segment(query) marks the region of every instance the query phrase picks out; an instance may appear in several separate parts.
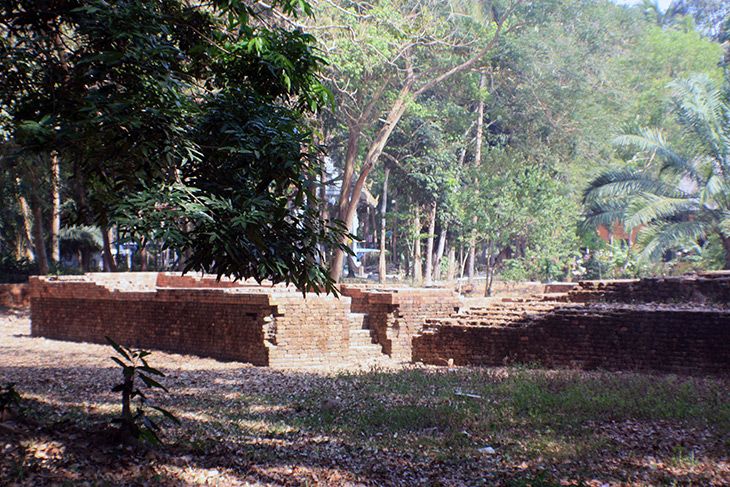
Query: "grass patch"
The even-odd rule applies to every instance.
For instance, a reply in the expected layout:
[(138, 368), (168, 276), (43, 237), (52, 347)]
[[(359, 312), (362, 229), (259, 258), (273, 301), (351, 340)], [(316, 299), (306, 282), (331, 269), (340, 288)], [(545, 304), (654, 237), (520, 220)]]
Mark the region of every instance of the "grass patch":
[[(331, 374), (287, 373), (265, 369), (227, 369), (223, 372), (180, 372), (162, 403), (184, 422), (171, 428), (165, 438), (172, 458), (180, 457), (167, 472), (194, 472), (203, 477), (214, 472), (239, 472), (243, 479), (253, 465), (271, 485), (286, 484), (286, 476), (298, 478), (292, 485), (342, 485), (336, 474), (367, 485), (399, 486), (444, 485), (496, 486), (659, 485), (730, 485), (730, 470), (726, 467), (730, 452), (730, 382), (723, 378), (543, 369), (532, 367), (464, 368), (413, 367), (395, 371), (377, 370)], [(38, 388), (25, 396), (34, 399), (29, 412), (41, 424), (49, 443), (73, 424), (88, 428), (117, 413), (103, 388), (80, 401), (75, 384), (48, 394), (42, 381)], [(9, 480), (37, 471), (39, 459), (24, 451), (22, 443), (7, 452), (13, 453), (4, 471)], [(149, 463), (148, 475), (157, 475), (156, 465)], [(69, 430), (65, 435), (83, 438), (82, 434)], [(337, 406), (324, 408), (326, 399)]]

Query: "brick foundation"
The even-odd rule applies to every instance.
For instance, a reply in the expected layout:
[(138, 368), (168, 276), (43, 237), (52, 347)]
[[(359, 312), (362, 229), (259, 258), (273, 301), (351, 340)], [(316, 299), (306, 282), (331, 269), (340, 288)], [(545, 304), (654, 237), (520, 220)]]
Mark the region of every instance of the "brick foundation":
[(214, 278), (160, 273), (97, 273), (80, 276), (31, 278), (31, 307), (32, 335), (56, 339), (105, 343), (105, 335), (127, 346), (165, 350), (277, 367), (300, 367), (347, 364), (387, 354), (399, 360), (411, 360), (411, 339), (428, 316), (446, 316), (459, 307), (460, 300), (454, 293), (445, 290), (381, 289), (342, 288), (342, 298), (310, 294), (304, 297), (293, 288), (284, 286), (264, 286), (251, 282), (218, 281)]
[(423, 325), (428, 318), (447, 317), (460, 309), (463, 305), (463, 300), (451, 290), (431, 288), (425, 289), (375, 287), (371, 286), (343, 286), (341, 288), (342, 295), (352, 298), (352, 312), (367, 314), (369, 326), (374, 332), (377, 343), (382, 345), (384, 353), (397, 360), (409, 362), (413, 360), (412, 351), (412, 337), (420, 332)]
[[(387, 355), (399, 361), (465, 365), (495, 365), (536, 362), (546, 366), (721, 373), (730, 371), (730, 312), (727, 308), (730, 273), (716, 273), (690, 277), (625, 281), (585, 281), (562, 295), (546, 294), (536, 300), (519, 298), (470, 300), (472, 308), (462, 310), (465, 302), (450, 290), (342, 285), (340, 298), (310, 294), (305, 297), (289, 286), (264, 286), (250, 282), (219, 281), (206, 277), (148, 273), (123, 273), (79, 276), (30, 278), (32, 335), (57, 339), (103, 343), (105, 334), (126, 345), (247, 362), (262, 366), (291, 367), (350, 364)], [(675, 303), (682, 300), (695, 302), (693, 308)]]
[[(495, 365), (536, 362), (548, 367), (563, 366), (584, 368), (627, 369), (696, 373), (726, 373), (730, 371), (730, 310), (726, 308), (730, 300), (730, 273), (718, 272), (691, 276), (618, 281), (586, 281), (561, 296), (559, 302), (535, 300), (504, 300), (443, 319), (428, 319), (421, 332), (413, 339), (413, 359), (432, 364), (443, 364), (451, 359), (457, 365)], [(548, 294), (546, 299), (555, 299), (556, 295)]]
[(623, 305), (588, 305), (575, 308), (558, 307), (545, 315), (520, 325), (483, 326), (457, 321), (445, 321), (428, 323), (421, 334), (414, 339), (414, 359), (433, 364), (443, 364), (450, 358), (458, 365), (497, 365), (534, 362), (550, 367), (565, 366), (589, 369), (600, 368), (611, 370), (650, 370), (674, 372), (703, 372), (721, 373), (730, 371), (730, 311), (724, 310), (641, 309)]

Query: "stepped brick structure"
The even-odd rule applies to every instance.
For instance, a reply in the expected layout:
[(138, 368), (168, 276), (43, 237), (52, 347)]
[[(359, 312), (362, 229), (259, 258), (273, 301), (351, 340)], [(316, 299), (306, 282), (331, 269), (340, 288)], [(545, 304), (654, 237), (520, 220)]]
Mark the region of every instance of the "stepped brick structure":
[(588, 368), (651, 370), (673, 372), (730, 373), (730, 273), (719, 272), (690, 276), (619, 281), (583, 281), (566, 293), (539, 296), (532, 300), (511, 299), (494, 301), (491, 305), (461, 311), (445, 319), (429, 319), (413, 340), (413, 358), (427, 363), (442, 364), (448, 361), (463, 365), (494, 365), (535, 362), (547, 366), (563, 366)]
[(303, 367), (374, 362), (385, 356), (404, 362), (489, 366), (533, 362), (548, 366), (648, 370), (689, 373), (727, 373), (730, 369), (730, 273), (707, 273), (694, 276), (620, 281), (588, 281), (572, 285), (546, 286), (546, 293), (529, 298), (470, 299), (471, 307), (451, 290), (398, 288), (360, 285), (341, 285), (341, 297), (308, 294), (306, 298), (293, 288), (161, 273), (130, 273), (31, 278), (32, 335), (58, 339), (104, 343), (106, 335), (125, 345), (166, 350), (277, 367)]
[(98, 274), (81, 276), (31, 278), (31, 307), (32, 335), (56, 339), (105, 343), (105, 335), (124, 345), (200, 355), (227, 360), (241, 361), (263, 366), (296, 367), (349, 364), (377, 359), (385, 353), (399, 360), (411, 361), (410, 346), (412, 337), (420, 328), (426, 316), (447, 316), (460, 308), (462, 301), (455, 293), (441, 289), (395, 289), (342, 287), (342, 298), (309, 294), (305, 297), (293, 288), (284, 286), (263, 286), (250, 282), (218, 281), (213, 278), (150, 273)]

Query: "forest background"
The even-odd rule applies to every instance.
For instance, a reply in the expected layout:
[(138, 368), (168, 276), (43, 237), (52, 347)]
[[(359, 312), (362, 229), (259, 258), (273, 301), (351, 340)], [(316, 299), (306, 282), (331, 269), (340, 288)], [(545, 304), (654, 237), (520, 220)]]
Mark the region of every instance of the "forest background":
[[(730, 87), (730, 6), (719, 0), (676, 0), (666, 9), (649, 0), (631, 8), (606, 1), (319, 0), (311, 3), (275, 2), (272, 9), (221, 1), (200, 21), (204, 28), (150, 36), (172, 16), (188, 16), (186, 9), (151, 7), (143, 2), (123, 2), (129, 23), (106, 24), (126, 43), (102, 45), (94, 35), (101, 14), (95, 2), (80, 2), (85, 8), (60, 12), (17, 26), (23, 2), (6, 2), (2, 10), (4, 79), (13, 79), (2, 90), (0, 170), (0, 272), (7, 281), (28, 274), (104, 269), (200, 269), (222, 275), (291, 281), (302, 288), (333, 284), (344, 276), (405, 279), (428, 285), (447, 278), (486, 276), (488, 294), (492, 279), (541, 281), (628, 277), (730, 268)], [(59, 86), (72, 87), (77, 73), (83, 106), (56, 110)], [(44, 85), (34, 80), (52, 64), (60, 74)], [(101, 131), (102, 106), (110, 109), (103, 122), (124, 130)], [(144, 107), (131, 121), (129, 107)], [(133, 63), (149, 66), (130, 74)], [(133, 51), (128, 39), (142, 39)]]

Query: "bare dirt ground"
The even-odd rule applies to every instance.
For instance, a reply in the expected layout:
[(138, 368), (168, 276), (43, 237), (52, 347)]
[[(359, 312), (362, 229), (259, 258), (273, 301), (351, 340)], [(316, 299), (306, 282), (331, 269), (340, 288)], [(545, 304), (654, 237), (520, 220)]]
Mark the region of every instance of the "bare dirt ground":
[[(537, 423), (518, 417), (500, 417), (512, 425), (490, 433), (489, 446), (465, 447), (463, 443), (476, 441), (473, 432), (440, 433), (441, 425), (410, 434), (407, 424), (421, 420), (401, 416), (409, 411), (391, 395), (383, 395), (382, 404), (375, 404), (386, 367), (360, 377), (353, 368), (344, 379), (337, 371), (278, 370), (154, 351), (149, 362), (167, 374), (163, 381), (172, 393), (151, 396), (156, 403), (176, 413), (183, 425), (164, 427), (165, 448), (137, 449), (118, 445), (108, 420), (120, 412), (119, 397), (110, 388), (120, 380), (120, 370), (109, 359), (113, 352), (110, 346), (57, 341), (31, 337), (29, 317), (25, 311), (0, 310), (0, 387), (12, 381), (23, 399), (25, 413), (6, 415), (0, 423), (0, 486), (200, 486), (444, 486), (459, 487), (483, 485), (544, 487), (561, 485), (608, 486), (730, 486), (730, 440), (723, 429), (655, 419), (591, 418), (579, 431), (557, 437), (543, 417)], [(454, 409), (451, 400), (431, 403), (423, 396), (417, 406), (422, 411)], [(427, 368), (392, 364), (393, 375), (415, 373), (407, 380), (417, 380)], [(351, 421), (377, 426), (378, 431), (362, 431), (357, 438), (346, 432)], [(498, 368), (482, 372), (485, 379), (501, 382), (514, 371)], [(467, 380), (471, 372), (464, 370), (463, 375), (443, 376), (447, 388), (453, 388), (454, 380)], [(391, 414), (381, 421), (368, 417), (379, 411)], [(329, 411), (327, 391), (331, 391), (335, 406)], [(399, 419), (406, 427), (388, 424)], [(703, 382), (696, 390), (712, 389)], [(425, 455), (427, 449), (443, 453)]]

